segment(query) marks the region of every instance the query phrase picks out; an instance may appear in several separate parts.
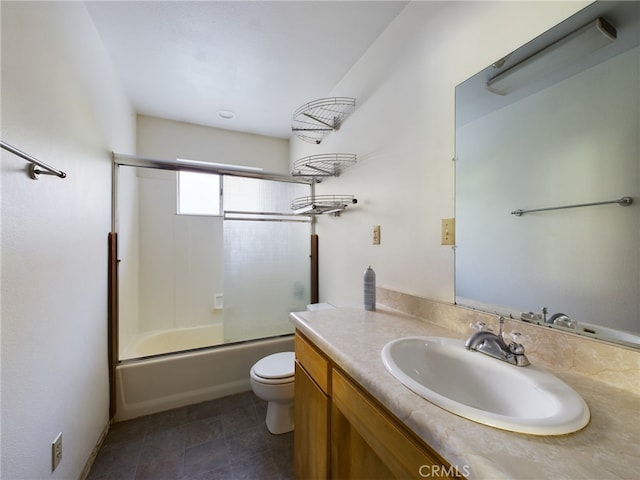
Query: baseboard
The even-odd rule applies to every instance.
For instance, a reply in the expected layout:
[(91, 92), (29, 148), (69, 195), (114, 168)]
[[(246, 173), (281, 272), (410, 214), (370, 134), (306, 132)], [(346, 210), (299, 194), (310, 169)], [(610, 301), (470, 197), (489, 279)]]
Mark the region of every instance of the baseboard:
[(97, 442), (85, 464), (81, 472), (78, 480), (86, 480), (89, 474), (100, 449), (101, 448), (110, 429), (111, 421), (109, 421), (104, 428), (99, 437)]

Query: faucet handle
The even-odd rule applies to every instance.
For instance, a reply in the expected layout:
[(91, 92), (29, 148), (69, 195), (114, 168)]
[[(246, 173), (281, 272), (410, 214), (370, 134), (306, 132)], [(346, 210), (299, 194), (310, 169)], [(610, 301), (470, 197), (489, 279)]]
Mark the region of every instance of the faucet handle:
[(509, 347), (510, 351), (515, 354), (524, 354), (525, 350), (523, 344), (522, 346), (522, 341), (527, 341), (531, 338), (527, 335), (524, 335), (516, 331), (512, 331), (509, 335), (512, 341), (510, 342)]
[(487, 326), (485, 322), (479, 321), (477, 321), (477, 322), (469, 324), (469, 327), (474, 330), (481, 332), (483, 331), (487, 331), (492, 332), (493, 330), (489, 327)]
[(520, 340), (531, 338), (528, 336), (522, 335), (521, 332), (513, 331), (509, 334), (512, 340), (512, 341), (509, 345), (509, 351), (515, 355), (524, 357), (524, 359), (517, 359), (518, 364), (521, 366), (525, 366), (529, 364), (528, 359), (524, 356), (525, 352), (525, 349)]
[(521, 343), (523, 341), (527, 341), (531, 339), (528, 335), (524, 335), (519, 332), (515, 331), (511, 331), (509, 335), (513, 341), (517, 343)]

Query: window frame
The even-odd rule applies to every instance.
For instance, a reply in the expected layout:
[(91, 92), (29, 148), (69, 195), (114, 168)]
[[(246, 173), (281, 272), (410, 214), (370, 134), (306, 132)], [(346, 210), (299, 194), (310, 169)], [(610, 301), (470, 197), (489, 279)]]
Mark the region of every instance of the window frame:
[[(223, 186), (222, 175), (218, 173), (200, 172), (196, 172), (185, 170), (178, 170), (176, 173), (176, 215), (187, 216), (221, 217), (224, 216), (222, 184)], [(199, 176), (213, 177), (216, 179), (217, 195), (218, 200), (217, 203), (217, 213), (209, 212), (186, 212), (182, 211), (181, 202), (181, 192), (182, 182), (185, 177), (182, 176), (185, 174)]]

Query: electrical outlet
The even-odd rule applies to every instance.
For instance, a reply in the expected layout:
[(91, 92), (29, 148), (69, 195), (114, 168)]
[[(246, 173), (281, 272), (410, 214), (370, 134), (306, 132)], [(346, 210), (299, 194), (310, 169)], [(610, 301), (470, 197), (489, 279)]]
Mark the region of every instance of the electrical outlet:
[(449, 218), (447, 219), (442, 219), (441, 236), (441, 245), (455, 245), (455, 218)]
[(373, 245), (379, 245), (381, 242), (381, 238), (380, 225), (374, 225), (373, 230)]
[(52, 444), (52, 473), (56, 469), (60, 462), (62, 458), (62, 432), (60, 432)]

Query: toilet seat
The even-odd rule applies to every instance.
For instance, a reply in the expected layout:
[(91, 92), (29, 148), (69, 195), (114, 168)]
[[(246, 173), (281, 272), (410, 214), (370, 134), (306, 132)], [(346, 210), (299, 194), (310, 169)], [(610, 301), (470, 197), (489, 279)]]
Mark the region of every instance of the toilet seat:
[(252, 368), (250, 373), (254, 380), (260, 383), (269, 384), (280, 384), (294, 382), (295, 358), (295, 352), (282, 352), (269, 355), (256, 362)]

